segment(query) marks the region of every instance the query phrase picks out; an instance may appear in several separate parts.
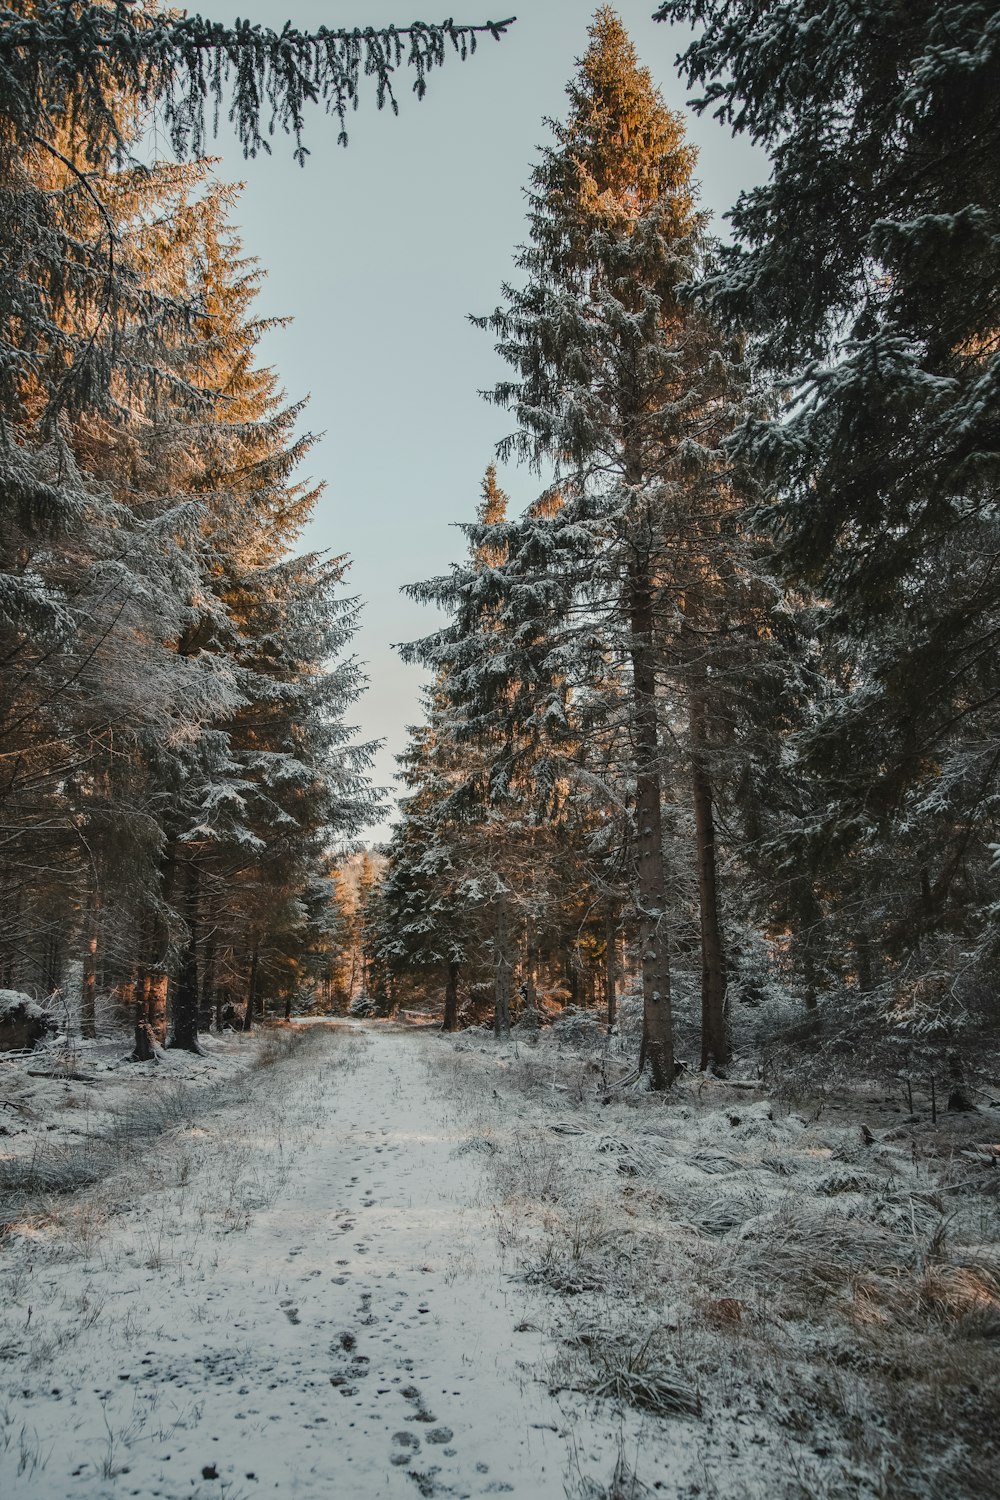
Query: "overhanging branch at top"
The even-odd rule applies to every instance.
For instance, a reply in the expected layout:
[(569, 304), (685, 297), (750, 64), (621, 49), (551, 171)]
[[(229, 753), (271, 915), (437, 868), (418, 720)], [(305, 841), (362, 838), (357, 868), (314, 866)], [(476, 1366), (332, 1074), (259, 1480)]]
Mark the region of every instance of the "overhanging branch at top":
[(288, 22), (279, 31), (242, 20), (230, 25), (194, 16), (172, 15), (132, 0), (103, 4), (74, 0), (8, 0), (0, 5), (0, 122), (6, 118), (16, 133), (44, 133), (44, 120), (72, 119), (89, 140), (94, 160), (106, 156), (108, 141), (121, 153), (125, 146), (113, 107), (114, 101), (130, 95), (143, 107), (160, 109), (175, 152), (182, 156), (203, 153), (209, 129), (215, 133), (224, 103), (246, 156), (270, 150), (269, 138), (279, 128), (295, 137), (295, 157), (301, 162), (307, 153), (302, 137), (305, 106), (316, 103), (338, 118), (340, 143), (346, 144), (347, 110), (357, 108), (363, 81), (371, 78), (378, 108), (399, 109), (393, 81), (401, 69), (413, 70), (413, 91), (422, 98), (430, 71), (442, 65), (450, 49), (463, 60), (475, 52), (481, 35), (499, 40), (517, 18), (473, 24), (414, 22), (407, 26), (299, 31)]

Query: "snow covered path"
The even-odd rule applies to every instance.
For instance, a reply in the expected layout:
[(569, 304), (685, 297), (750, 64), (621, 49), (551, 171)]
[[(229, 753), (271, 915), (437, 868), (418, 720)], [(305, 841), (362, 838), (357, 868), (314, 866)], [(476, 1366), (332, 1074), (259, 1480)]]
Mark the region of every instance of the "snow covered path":
[(259, 1072), (243, 1098), (149, 1146), (156, 1163), (156, 1192), (118, 1181), (48, 1229), (33, 1224), (9, 1241), (2, 1260), (10, 1297), (0, 1331), (6, 1373), (0, 1385), (0, 1494), (56, 1500), (135, 1496), (232, 1500), (267, 1495), (310, 1497), (482, 1496), (509, 1491), (523, 1500), (563, 1499), (569, 1461), (563, 1415), (537, 1379), (539, 1334), (515, 1328), (524, 1315), (524, 1290), (504, 1277), (489, 1207), (480, 1202), (481, 1161), (419, 1060), (431, 1039), (380, 1028), (317, 1027), (290, 1062)]

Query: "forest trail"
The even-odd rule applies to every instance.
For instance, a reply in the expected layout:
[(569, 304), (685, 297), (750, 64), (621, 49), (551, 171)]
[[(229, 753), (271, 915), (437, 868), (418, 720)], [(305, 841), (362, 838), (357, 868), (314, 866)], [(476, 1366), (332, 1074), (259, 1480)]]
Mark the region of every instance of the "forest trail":
[(540, 1336), (530, 1328), (516, 1332), (526, 1294), (504, 1275), (491, 1213), (480, 1192), (482, 1162), (419, 1058), (428, 1038), (387, 1027), (316, 1026), (296, 1051), (299, 1065), (262, 1070), (251, 1092), (156, 1144), (157, 1191), (121, 1201), (122, 1183), (56, 1229), (32, 1228), (3, 1252), (25, 1272), (16, 1307), (0, 1331), (8, 1372), (0, 1399), (8, 1421), (0, 1436), (0, 1493), (39, 1500), (128, 1496), (236, 1500), (265, 1495), (314, 1497), (479, 1496), (507, 1492), (526, 1500), (564, 1496), (568, 1461), (564, 1416), (535, 1376)]

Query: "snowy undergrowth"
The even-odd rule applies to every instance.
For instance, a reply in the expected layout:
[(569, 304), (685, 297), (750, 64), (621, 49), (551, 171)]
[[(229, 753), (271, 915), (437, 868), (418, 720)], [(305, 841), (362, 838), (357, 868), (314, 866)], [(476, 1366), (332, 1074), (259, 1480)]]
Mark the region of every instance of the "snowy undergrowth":
[[(209, 1280), (229, 1236), (243, 1234), (257, 1213), (268, 1208), (286, 1182), (311, 1119), (324, 1116), (332, 1071), (351, 1064), (361, 1039), (344, 1036), (334, 1056), (300, 1069), (303, 1054), (330, 1044), (304, 1028), (212, 1042), (206, 1058), (171, 1052), (157, 1066), (120, 1063), (121, 1049), (83, 1048), (84, 1075), (104, 1080), (93, 1085), (59, 1075), (57, 1051), (5, 1061), (0, 1076), (5, 1134), (0, 1143), (0, 1371), (0, 1471), (51, 1494), (44, 1474), (54, 1447), (24, 1416), (24, 1404), (66, 1402), (76, 1408), (78, 1370), (128, 1370), (153, 1330), (171, 1327), (171, 1302)], [(196, 1424), (201, 1413), (182, 1408), (166, 1382), (135, 1399), (129, 1420), (109, 1419), (110, 1401), (102, 1402), (107, 1431), (96, 1431), (78, 1475), (114, 1480), (129, 1472), (129, 1452)], [(295, 1131), (285, 1128), (289, 1109), (294, 1106)]]
[(246, 1037), (231, 1034), (223, 1039), (206, 1038), (202, 1058), (183, 1052), (162, 1053), (155, 1064), (135, 1065), (127, 1060), (121, 1039), (100, 1043), (55, 1041), (28, 1054), (3, 1059), (0, 1068), (0, 1234), (35, 1214), (58, 1215), (58, 1199), (98, 1184), (138, 1161), (147, 1166), (155, 1141), (186, 1130), (207, 1111), (245, 1093), (255, 1072), (286, 1057), (297, 1041), (294, 1032), (270, 1031)]
[[(464, 1109), (478, 1114), (499, 1232), (513, 1274), (544, 1292), (542, 1317), (556, 1350), (547, 1374), (550, 1387), (616, 1403), (623, 1415), (622, 1495), (643, 1494), (645, 1484), (676, 1495), (949, 1500), (991, 1493), (999, 1451), (991, 1417), (1000, 1403), (1000, 1164), (990, 1149), (1000, 1137), (996, 1111), (931, 1122), (900, 1118), (899, 1105), (862, 1086), (836, 1095), (797, 1093), (795, 1109), (760, 1091), (696, 1077), (682, 1080), (668, 1099), (613, 1091), (609, 1058), (544, 1036), (537, 1045), (494, 1046), (467, 1035), (436, 1060)], [(678, 1474), (673, 1443), (668, 1474), (658, 1454), (664, 1425), (687, 1424), (688, 1473)]]

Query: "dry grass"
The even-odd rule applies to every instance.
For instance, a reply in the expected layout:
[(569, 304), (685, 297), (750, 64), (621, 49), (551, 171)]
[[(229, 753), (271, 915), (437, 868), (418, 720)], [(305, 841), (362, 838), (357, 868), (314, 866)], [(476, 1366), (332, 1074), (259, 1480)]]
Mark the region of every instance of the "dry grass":
[(761, 1446), (749, 1474), (719, 1449), (698, 1481), (702, 1494), (739, 1499), (753, 1491), (786, 1500), (977, 1500), (992, 1493), (1000, 1442), (993, 1417), (1000, 1406), (1000, 1178), (988, 1152), (969, 1153), (966, 1141), (1000, 1136), (997, 1123), (943, 1120), (900, 1128), (897, 1116), (869, 1112), (870, 1091), (854, 1098), (841, 1080), (837, 1099), (798, 1096), (791, 1102), (694, 1077), (665, 1100), (606, 1089), (615, 1059), (576, 1056), (543, 1041), (535, 1048), (443, 1044), (435, 1062), (476, 1134), (492, 1144), (483, 1166), (500, 1205), (496, 1214), (518, 1272), (541, 1304), (531, 1315), (559, 1344), (548, 1379), (553, 1388), (608, 1402), (647, 1421), (690, 1420), (698, 1402), (713, 1433), (736, 1421), (732, 1441), (745, 1450), (747, 1431), (757, 1425)]
[[(566, 1349), (584, 1352), (587, 1363), (577, 1359), (563, 1360), (568, 1377), (575, 1381), (569, 1388), (661, 1417), (682, 1414), (697, 1416), (701, 1414), (701, 1400), (697, 1387), (679, 1373), (671, 1359), (668, 1339), (661, 1330), (655, 1330), (637, 1343), (618, 1337), (608, 1329), (582, 1331), (564, 1342)], [(552, 1389), (559, 1389), (557, 1381), (551, 1381)]]
[[(210, 1068), (204, 1080), (193, 1083), (163, 1078), (151, 1089), (140, 1071), (135, 1074), (136, 1087), (95, 1126), (88, 1117), (73, 1140), (57, 1140), (41, 1129), (30, 1153), (0, 1158), (0, 1229), (49, 1213), (55, 1200), (75, 1197), (140, 1163), (149, 1165), (149, 1188), (163, 1185), (152, 1146), (159, 1138), (194, 1128), (195, 1122), (211, 1118), (213, 1112), (251, 1097), (256, 1073), (293, 1061), (299, 1049), (314, 1044), (309, 1032), (280, 1028), (259, 1033), (248, 1052), (246, 1065), (221, 1082)], [(190, 1170), (190, 1159), (181, 1157), (180, 1171)], [(60, 1099), (55, 1107), (65, 1110), (68, 1101)]]

